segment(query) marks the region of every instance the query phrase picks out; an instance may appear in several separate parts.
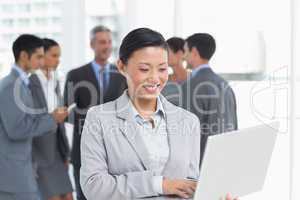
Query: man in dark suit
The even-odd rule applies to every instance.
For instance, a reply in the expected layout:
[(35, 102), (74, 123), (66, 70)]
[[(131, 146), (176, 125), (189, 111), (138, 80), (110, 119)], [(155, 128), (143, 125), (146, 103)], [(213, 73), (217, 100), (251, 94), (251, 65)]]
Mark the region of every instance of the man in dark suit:
[(210, 67), (209, 62), (215, 51), (216, 45), (214, 38), (210, 35), (205, 33), (196, 33), (187, 38), (185, 44), (185, 59), (192, 68), (192, 72), (189, 79), (182, 85), (183, 99), (182, 98), (183, 107), (197, 115), (200, 121), (201, 127), (201, 162), (203, 157), (208, 136), (230, 131), (238, 129), (237, 121), (236, 104), (235, 95), (228, 82), (214, 72)]
[(94, 52), (95, 58), (92, 62), (73, 70), (68, 73), (64, 93), (65, 106), (66, 104), (68, 106), (76, 102), (76, 107), (74, 111), (74, 122), (73, 146), (71, 156), (71, 161), (74, 167), (74, 176), (76, 187), (78, 200), (86, 199), (81, 190), (79, 179), (80, 167), (81, 163), (80, 158), (80, 144), (81, 134), (87, 111), (90, 107), (117, 99), (127, 87), (125, 78), (118, 71), (115, 65), (108, 62), (108, 58), (110, 57), (112, 50), (112, 46), (111, 31), (107, 28), (103, 26), (96, 26), (91, 30), (90, 37), (90, 43), (91, 47)]

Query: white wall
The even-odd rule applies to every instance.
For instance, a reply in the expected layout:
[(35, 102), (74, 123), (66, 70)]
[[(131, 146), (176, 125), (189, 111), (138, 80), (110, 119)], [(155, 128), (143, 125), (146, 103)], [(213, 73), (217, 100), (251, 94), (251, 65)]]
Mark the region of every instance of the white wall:
[[(280, 131), (272, 157), (263, 191), (244, 197), (240, 198), (240, 200), (264, 200), (268, 199), (281, 200), (287, 200), (289, 196), (290, 184), (290, 178), (289, 176), (291, 167), (290, 162), (290, 132), (288, 129), (288, 109), (289, 99), (288, 95), (289, 85), (287, 81), (277, 82), (279, 81), (269, 80), (257, 82), (230, 82), (235, 92), (237, 100), (238, 117), (239, 123), (239, 129), (243, 128), (269, 122), (276, 119), (280, 121)], [(253, 148), (255, 148), (255, 144), (253, 144)]]

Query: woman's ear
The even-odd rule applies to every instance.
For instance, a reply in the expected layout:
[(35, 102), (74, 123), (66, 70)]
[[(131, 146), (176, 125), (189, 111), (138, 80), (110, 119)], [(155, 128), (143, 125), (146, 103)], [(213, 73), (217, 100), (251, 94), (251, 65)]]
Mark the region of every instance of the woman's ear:
[(118, 71), (124, 76), (126, 77), (126, 68), (125, 70), (126, 67), (124, 63), (119, 59), (118, 58), (117, 65)]

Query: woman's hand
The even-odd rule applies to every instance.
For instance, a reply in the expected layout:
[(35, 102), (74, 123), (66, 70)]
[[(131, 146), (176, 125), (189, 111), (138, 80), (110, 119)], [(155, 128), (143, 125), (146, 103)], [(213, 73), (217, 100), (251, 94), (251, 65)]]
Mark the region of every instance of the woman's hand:
[(183, 179), (176, 179), (172, 180), (167, 178), (164, 178), (163, 181), (163, 191), (165, 195), (175, 195), (181, 198), (190, 198), (194, 195), (195, 189), (196, 191), (197, 182)]
[[(238, 200), (238, 198), (236, 198), (232, 199), (229, 194), (227, 194), (225, 200)], [(223, 198), (220, 198), (220, 200), (223, 200)]]

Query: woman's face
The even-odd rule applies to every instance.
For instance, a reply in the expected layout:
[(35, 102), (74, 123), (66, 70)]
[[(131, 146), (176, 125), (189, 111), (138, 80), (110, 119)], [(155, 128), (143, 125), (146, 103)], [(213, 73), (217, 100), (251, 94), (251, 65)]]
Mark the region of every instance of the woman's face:
[(59, 64), (60, 60), (59, 61), (61, 53), (60, 48), (59, 46), (54, 46), (52, 47), (48, 50), (45, 52), (45, 56), (44, 63), (46, 69), (49, 70), (56, 70), (56, 69)]
[(128, 86), (129, 95), (132, 97), (136, 97), (146, 99), (150, 99), (157, 98), (161, 91), (165, 85), (168, 79), (168, 55), (166, 50), (160, 47), (145, 47), (134, 52), (129, 59), (127, 65), (123, 66), (123, 73), (126, 77)]

